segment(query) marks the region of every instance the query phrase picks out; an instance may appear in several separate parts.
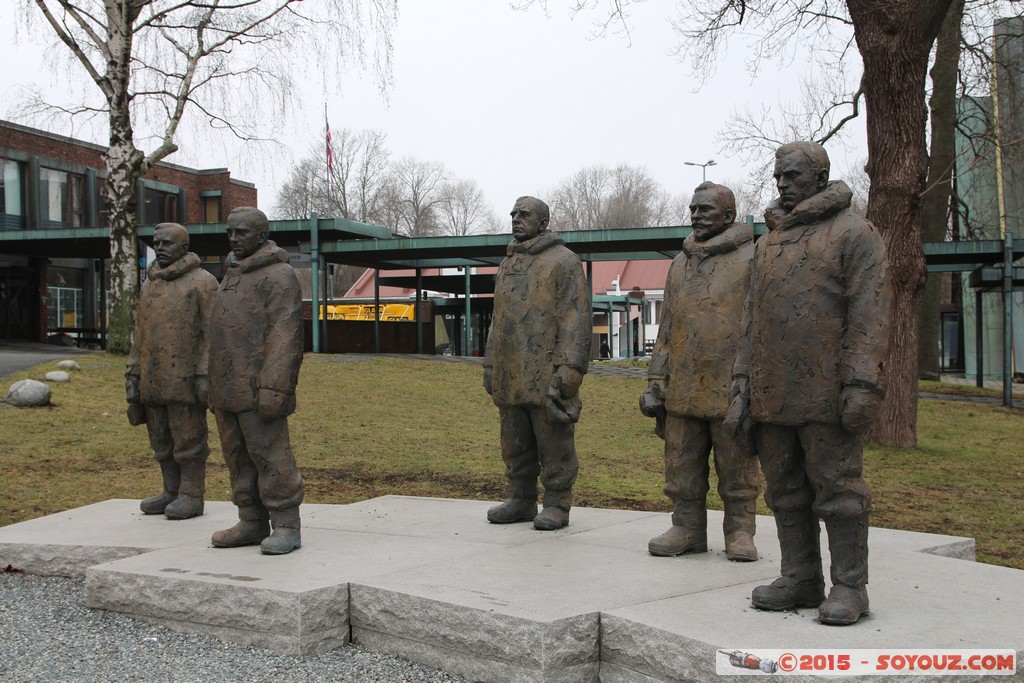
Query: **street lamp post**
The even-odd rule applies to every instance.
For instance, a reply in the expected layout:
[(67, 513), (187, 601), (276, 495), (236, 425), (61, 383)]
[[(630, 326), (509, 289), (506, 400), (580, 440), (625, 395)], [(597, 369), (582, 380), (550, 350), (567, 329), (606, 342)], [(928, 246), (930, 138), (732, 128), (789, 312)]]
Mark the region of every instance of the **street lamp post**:
[(706, 182), (706, 173), (707, 167), (716, 165), (716, 160), (709, 160), (708, 162), (704, 163), (689, 162), (689, 161), (684, 162), (684, 165), (694, 166), (698, 166), (702, 168), (702, 182)]

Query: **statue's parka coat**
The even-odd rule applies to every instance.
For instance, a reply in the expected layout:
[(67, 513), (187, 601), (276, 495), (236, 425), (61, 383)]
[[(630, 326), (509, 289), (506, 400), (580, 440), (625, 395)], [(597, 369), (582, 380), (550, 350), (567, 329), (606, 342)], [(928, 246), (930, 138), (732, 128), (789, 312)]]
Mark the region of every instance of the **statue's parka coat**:
[(587, 372), (591, 350), (592, 323), (587, 280), (579, 259), (556, 233), (542, 232), (534, 238), (521, 242), (514, 241), (507, 247), (507, 257), (500, 266), (496, 277), (494, 310), (487, 344), (486, 363), (493, 366), (492, 399), (496, 405), (544, 405), (547, 389), (551, 384), (555, 366), (569, 366), (583, 374)]

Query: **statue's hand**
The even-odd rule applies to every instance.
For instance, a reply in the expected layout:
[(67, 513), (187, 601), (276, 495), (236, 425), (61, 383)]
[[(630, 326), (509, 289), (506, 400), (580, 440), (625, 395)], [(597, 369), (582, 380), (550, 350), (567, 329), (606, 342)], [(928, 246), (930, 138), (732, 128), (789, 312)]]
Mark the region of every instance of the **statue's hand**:
[(126, 397), (127, 402), (132, 403), (141, 403), (140, 392), (140, 380), (138, 375), (126, 375), (125, 385)]
[(295, 405), (295, 395), (268, 388), (260, 388), (258, 400), (258, 414), (263, 421), (267, 422), (286, 417), (294, 411)]
[(493, 368), (490, 366), (485, 366), (484, 370), (483, 379), (483, 387), (488, 395), (492, 395)]
[(640, 396), (639, 403), (640, 411), (644, 416), (653, 418), (664, 417), (666, 411), (665, 406), (665, 384), (663, 379), (650, 379), (647, 390)]
[(552, 386), (558, 390), (560, 396), (565, 399), (569, 399), (577, 394), (580, 388), (584, 376), (577, 370), (569, 366), (562, 365), (556, 367), (552, 381)]
[(875, 419), (883, 398), (880, 392), (859, 385), (845, 385), (842, 390), (840, 397), (840, 407), (841, 421), (843, 429), (852, 434), (862, 434), (868, 430)]
[(209, 390), (209, 384), (207, 376), (197, 375), (194, 382), (196, 400), (199, 405), (204, 407), (208, 406)]

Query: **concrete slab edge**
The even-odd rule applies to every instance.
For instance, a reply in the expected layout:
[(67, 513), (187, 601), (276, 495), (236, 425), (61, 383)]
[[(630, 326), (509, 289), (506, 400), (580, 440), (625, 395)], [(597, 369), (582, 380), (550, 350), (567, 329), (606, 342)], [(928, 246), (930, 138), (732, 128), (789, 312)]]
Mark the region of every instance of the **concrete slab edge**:
[(501, 683), (590, 683), (598, 680), (600, 664), (597, 660), (574, 665), (541, 669), (521, 666), (511, 662), (495, 660), (417, 640), (393, 635), (353, 625), (352, 632), (352, 643), (368, 649), (393, 654), (425, 665), (436, 667), (445, 671), (458, 674), (471, 680)]
[(421, 643), (447, 651), (453, 651), (529, 669), (544, 670), (599, 660), (599, 617), (597, 612), (549, 622), (541, 622), (428, 598), (352, 583), (350, 587), (350, 620), (353, 630), (363, 629)]
[(181, 631), (206, 634), (234, 642), (256, 645), (287, 654), (305, 654), (325, 651), (349, 642), (349, 600), (347, 583), (299, 593), (220, 583), (125, 573), (99, 567), (89, 569), (86, 574), (86, 603), (88, 607), (113, 611), (163, 624)]
[(33, 574), (77, 578), (85, 576), (87, 569), (94, 566), (150, 552), (155, 549), (149, 547), (86, 546), (17, 543), (0, 543), (0, 568), (10, 566)]

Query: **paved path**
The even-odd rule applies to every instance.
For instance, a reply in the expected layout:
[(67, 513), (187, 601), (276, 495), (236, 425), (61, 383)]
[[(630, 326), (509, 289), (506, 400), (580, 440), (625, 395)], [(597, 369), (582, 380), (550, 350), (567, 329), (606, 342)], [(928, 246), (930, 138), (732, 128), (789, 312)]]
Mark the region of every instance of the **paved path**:
[(0, 340), (0, 379), (39, 364), (51, 361), (55, 364), (58, 361), (68, 358), (73, 359), (77, 356), (98, 353), (98, 351), (88, 350), (71, 347), (28, 342)]

